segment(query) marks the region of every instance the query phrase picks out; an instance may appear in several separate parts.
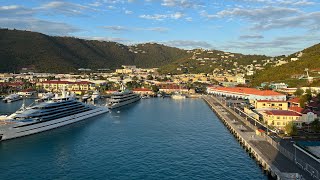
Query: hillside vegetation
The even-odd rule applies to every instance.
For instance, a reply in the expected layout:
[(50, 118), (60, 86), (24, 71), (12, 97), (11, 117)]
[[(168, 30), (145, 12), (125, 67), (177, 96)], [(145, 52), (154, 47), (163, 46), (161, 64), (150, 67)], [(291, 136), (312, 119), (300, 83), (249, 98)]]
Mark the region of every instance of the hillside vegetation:
[(27, 68), (32, 69), (38, 72), (73, 72), (80, 68), (99, 69), (113, 69), (118, 68), (122, 65), (136, 65), (145, 68), (157, 67), (165, 65), (178, 59), (185, 58), (190, 55), (184, 50), (153, 43), (140, 44), (133, 46), (128, 46), (114, 42), (110, 42), (91, 40), (86, 40), (70, 37), (54, 37), (34, 32), (15, 30), (0, 29), (0, 72), (10, 72), (19, 71), (23, 68)]
[(196, 49), (188, 51), (191, 56), (192, 57), (179, 59), (176, 61), (167, 65), (161, 67), (159, 70), (160, 73), (165, 74), (169, 73), (172, 74), (195, 73), (206, 73), (223, 74), (227, 74), (235, 75), (241, 73), (246, 74), (246, 72), (250, 70), (254, 70), (255, 65), (259, 65), (260, 68), (262, 68), (263, 64), (271, 64), (271, 61), (267, 63), (267, 59), (271, 58), (263, 55), (242, 55), (244, 54), (226, 52), (215, 50), (210, 50)]
[[(280, 66), (274, 67), (269, 67), (261, 71), (258, 71), (252, 78), (252, 86), (256, 86), (263, 82), (283, 82), (288, 83), (290, 87), (298, 86), (302, 86), (309, 85), (313, 86), (316, 85), (320, 85), (319, 77), (320, 67), (320, 43), (310, 47), (303, 50), (301, 54), (302, 54), (298, 61), (291, 61), (291, 58), (295, 58), (301, 52), (296, 53), (284, 58), (285, 61), (288, 61), (288, 63)], [(315, 77), (314, 81), (310, 84), (305, 78), (299, 79), (301, 77), (306, 76), (305, 68), (308, 68), (310, 76)]]

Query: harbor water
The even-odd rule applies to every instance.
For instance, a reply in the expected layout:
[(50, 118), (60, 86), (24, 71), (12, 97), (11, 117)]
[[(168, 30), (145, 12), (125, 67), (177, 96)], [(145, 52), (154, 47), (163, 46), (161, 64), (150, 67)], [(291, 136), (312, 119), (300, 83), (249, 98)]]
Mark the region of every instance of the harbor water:
[[(174, 100), (167, 98), (152, 98), (150, 99), (143, 99), (139, 102), (87, 120), (45, 132), (12, 140), (0, 142), (0, 179), (114, 179), (236, 179), (268, 179), (255, 161), (244, 150), (210, 109), (202, 99), (192, 99)], [(22, 100), (9, 104), (0, 103), (0, 109), (1, 113), (13, 112), (21, 106)]]

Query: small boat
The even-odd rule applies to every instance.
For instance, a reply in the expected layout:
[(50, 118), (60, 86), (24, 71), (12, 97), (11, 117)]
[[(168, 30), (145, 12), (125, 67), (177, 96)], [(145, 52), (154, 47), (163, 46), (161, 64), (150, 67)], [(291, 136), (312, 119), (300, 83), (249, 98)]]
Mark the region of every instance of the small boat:
[(91, 97), (92, 100), (95, 101), (101, 98), (100, 93), (97, 91), (93, 92), (93, 93)]
[(170, 97), (173, 99), (185, 99), (186, 97), (186, 95), (180, 94), (174, 94)]
[(148, 95), (143, 95), (142, 94), (141, 99), (149, 99), (151, 97)]
[(82, 96), (82, 100), (83, 102), (86, 101), (91, 98), (91, 95), (87, 94), (85, 94)]
[(8, 103), (16, 101), (23, 99), (17, 94), (11, 94), (7, 96), (3, 99), (3, 103), (4, 102)]
[(41, 98), (36, 100), (36, 102), (42, 102), (50, 100), (55, 96), (53, 93), (49, 92), (45, 94), (44, 94), (42, 98), (41, 96)]

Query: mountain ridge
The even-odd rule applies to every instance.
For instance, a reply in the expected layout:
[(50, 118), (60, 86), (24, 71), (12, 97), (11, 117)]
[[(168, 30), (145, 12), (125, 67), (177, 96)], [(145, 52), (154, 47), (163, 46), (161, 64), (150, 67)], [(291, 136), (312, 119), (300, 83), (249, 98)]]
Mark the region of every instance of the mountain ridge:
[(144, 68), (159, 67), (181, 58), (189, 57), (185, 50), (154, 43), (139, 44), (132, 46), (127, 46), (119, 43), (113, 42), (93, 40), (87, 40), (71, 37), (67, 37), (49, 36), (41, 33), (26, 31), (16, 30), (0, 29), (0, 72), (8, 72), (19, 71), (23, 68), (30, 68), (40, 72), (74, 72), (81, 68), (86, 68), (93, 69), (104, 68), (113, 69), (121, 67), (121, 65), (136, 65)]

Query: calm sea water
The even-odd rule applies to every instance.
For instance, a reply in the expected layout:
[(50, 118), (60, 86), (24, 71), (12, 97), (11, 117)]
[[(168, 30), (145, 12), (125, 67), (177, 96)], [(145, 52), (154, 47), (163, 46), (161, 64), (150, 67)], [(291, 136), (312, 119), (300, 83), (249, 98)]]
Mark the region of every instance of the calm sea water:
[[(42, 133), (0, 143), (0, 179), (121, 179), (255, 179), (267, 179), (255, 161), (248, 156), (235, 139), (228, 131), (204, 102), (199, 99), (176, 100), (156, 99), (144, 99), (137, 103), (115, 111), (77, 123)], [(11, 112), (21, 106), (21, 101), (10, 104), (0, 104), (0, 112)]]

